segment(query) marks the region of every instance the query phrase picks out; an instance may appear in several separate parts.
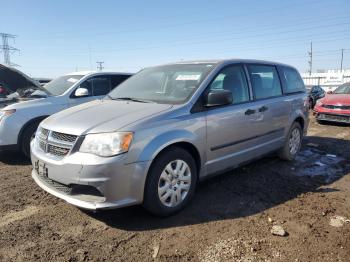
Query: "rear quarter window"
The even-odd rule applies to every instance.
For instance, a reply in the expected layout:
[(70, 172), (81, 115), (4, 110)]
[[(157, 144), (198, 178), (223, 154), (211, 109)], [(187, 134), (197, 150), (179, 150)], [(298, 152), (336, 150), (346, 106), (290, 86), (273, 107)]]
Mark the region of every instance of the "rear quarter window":
[(300, 75), (295, 69), (287, 67), (279, 67), (279, 69), (281, 77), (283, 84), (283, 93), (288, 94), (300, 92), (304, 92), (306, 91), (304, 83)]

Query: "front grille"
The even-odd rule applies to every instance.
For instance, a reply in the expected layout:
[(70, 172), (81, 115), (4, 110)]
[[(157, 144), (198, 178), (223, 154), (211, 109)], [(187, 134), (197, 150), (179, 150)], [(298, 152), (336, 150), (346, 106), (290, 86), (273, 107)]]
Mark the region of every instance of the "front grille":
[(58, 156), (63, 157), (68, 154), (70, 150), (66, 148), (63, 148), (55, 146), (49, 144), (48, 147), (47, 153), (48, 152), (50, 154)]
[(324, 108), (333, 109), (349, 110), (350, 110), (350, 106), (340, 105), (328, 105), (324, 104), (323, 106)]
[(350, 116), (342, 115), (338, 115), (324, 114), (322, 113), (318, 115), (317, 119), (322, 120), (329, 121), (333, 121), (346, 123), (350, 123)]
[(71, 194), (72, 190), (72, 188), (63, 184), (57, 182), (51, 179), (44, 175), (39, 175), (38, 173), (38, 176), (43, 183), (52, 188), (56, 189), (56, 190), (61, 192), (65, 194)]
[(57, 140), (73, 143), (74, 143), (77, 137), (78, 136), (65, 134), (64, 133), (54, 132), (54, 130), (51, 134), (51, 137)]
[(46, 140), (49, 134), (49, 130), (42, 128), (40, 128), (38, 134), (40, 139), (45, 140)]
[(42, 128), (41, 129), (41, 133), (47, 137), (49, 133), (49, 130)]
[(73, 147), (77, 139), (77, 136), (75, 135), (66, 134), (42, 128), (39, 128), (36, 138), (36, 142), (39, 149), (47, 154), (55, 157), (56, 158), (62, 158), (69, 154), (69, 153)]
[(46, 143), (44, 141), (40, 140), (39, 143), (39, 148), (44, 151), (46, 150)]

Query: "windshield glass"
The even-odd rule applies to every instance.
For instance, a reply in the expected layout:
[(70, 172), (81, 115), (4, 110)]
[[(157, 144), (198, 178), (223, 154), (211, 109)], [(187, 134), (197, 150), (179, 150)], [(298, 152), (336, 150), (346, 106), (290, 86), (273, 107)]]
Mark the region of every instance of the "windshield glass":
[(332, 92), (335, 94), (350, 94), (350, 85), (344, 85), (340, 86), (334, 90), (336, 91)]
[(121, 84), (108, 95), (112, 99), (129, 99), (147, 102), (151, 102), (171, 104), (178, 104), (183, 103), (189, 99), (209, 72), (214, 67), (213, 64), (176, 64), (174, 65), (168, 65), (145, 69), (141, 71)]
[(62, 76), (55, 79), (46, 84), (44, 87), (50, 94), (56, 96), (61, 95), (67, 90), (74, 84), (78, 81), (84, 76), (82, 75), (65, 75), (67, 76)]

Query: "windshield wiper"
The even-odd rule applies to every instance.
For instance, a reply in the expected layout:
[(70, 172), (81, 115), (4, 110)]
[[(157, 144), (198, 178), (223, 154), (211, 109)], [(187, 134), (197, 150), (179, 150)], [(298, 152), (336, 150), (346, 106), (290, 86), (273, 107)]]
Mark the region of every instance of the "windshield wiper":
[(140, 99), (128, 97), (122, 97), (112, 98), (109, 96), (111, 99), (116, 100), (124, 100), (137, 102), (146, 103), (154, 103), (153, 101)]

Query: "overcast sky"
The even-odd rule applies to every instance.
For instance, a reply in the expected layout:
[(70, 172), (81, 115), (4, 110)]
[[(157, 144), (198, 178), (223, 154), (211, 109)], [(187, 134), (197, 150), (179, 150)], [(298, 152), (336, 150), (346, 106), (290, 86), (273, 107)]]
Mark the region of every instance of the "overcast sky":
[[(340, 68), (340, 48), (349, 49), (344, 51), (344, 68), (350, 68), (350, 0), (296, 0), (292, 1), (272, 0), (259, 1), (229, 0), (206, 1), (202, 0), (150, 1), (133, 0), (123, 1), (87, 1), (79, 0), (69, 1), (65, 0), (55, 1), (26, 1), (1, 1), (1, 15), (0, 32), (18, 35), (14, 43), (10, 39), (10, 44), (21, 51), (11, 55), (12, 62), (20, 65), (19, 69), (34, 77), (53, 77), (73, 71), (96, 69), (96, 61), (103, 61), (106, 69), (111, 70), (135, 72), (144, 67), (175, 61), (214, 58), (248, 58), (272, 60), (294, 65), (303, 73), (308, 69), (308, 51), (312, 40), (314, 55), (314, 69)], [(0, 60), (3, 61), (2, 52)]]

